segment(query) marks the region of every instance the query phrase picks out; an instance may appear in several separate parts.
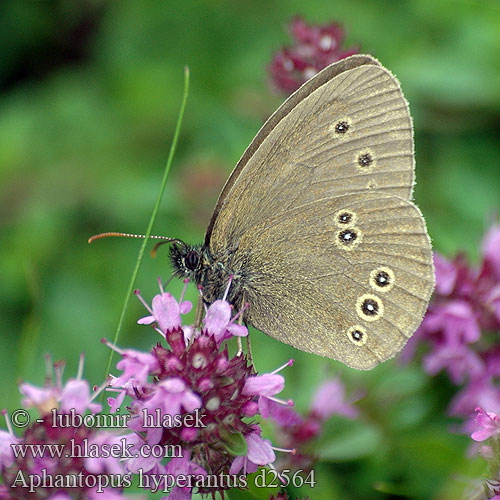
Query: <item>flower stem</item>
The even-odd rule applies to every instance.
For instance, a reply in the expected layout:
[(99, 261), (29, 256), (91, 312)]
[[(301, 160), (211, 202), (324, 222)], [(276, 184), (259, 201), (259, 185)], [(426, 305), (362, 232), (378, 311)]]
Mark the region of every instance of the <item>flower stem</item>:
[[(183, 96), (171, 145), (168, 158), (165, 167), (161, 184), (149, 223), (138, 256), (127, 290), (125, 299), (113, 340), (113, 344), (117, 345), (120, 332), (121, 331), (129, 301), (133, 291), (138, 272), (144, 256), (145, 251), (159, 208), (165, 189), (168, 176), (171, 166), (173, 158), (177, 145), (181, 126), (187, 100), (189, 85), (189, 69), (186, 65), (184, 72), (184, 83)], [(112, 359), (114, 352), (110, 350), (105, 376), (107, 377), (111, 368)]]

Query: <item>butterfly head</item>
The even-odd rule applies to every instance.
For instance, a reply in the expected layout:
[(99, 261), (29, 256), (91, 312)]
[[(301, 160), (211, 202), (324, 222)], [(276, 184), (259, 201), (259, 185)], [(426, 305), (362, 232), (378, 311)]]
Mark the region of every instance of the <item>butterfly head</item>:
[(201, 270), (202, 254), (202, 245), (190, 245), (180, 242), (176, 242), (170, 246), (170, 257), (174, 274), (181, 278), (188, 278), (193, 281), (198, 282), (199, 280), (199, 274)]

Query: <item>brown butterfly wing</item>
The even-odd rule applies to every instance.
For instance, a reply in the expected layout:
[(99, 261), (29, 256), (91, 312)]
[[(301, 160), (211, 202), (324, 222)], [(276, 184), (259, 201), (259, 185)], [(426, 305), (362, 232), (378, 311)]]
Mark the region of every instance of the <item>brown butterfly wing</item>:
[[(418, 209), (406, 199), (380, 193), (356, 193), (309, 203), (290, 210), (255, 226), (241, 238), (237, 254), (243, 256), (251, 288), (248, 297), (250, 323), (267, 334), (298, 349), (339, 360), (354, 368), (368, 369), (396, 354), (420, 324), (434, 286), (434, 278), (431, 248), (424, 221)], [(353, 215), (349, 223), (341, 222), (340, 215)], [(344, 239), (351, 232), (351, 238)]]
[(262, 143), (269, 135), (279, 122), (291, 112), (304, 98), (336, 76), (350, 69), (365, 65), (381, 65), (376, 59), (368, 55), (354, 55), (330, 65), (302, 85), (297, 91), (290, 95), (280, 107), (271, 115), (258, 132), (238, 162), (227, 181), (219, 197), (207, 230), (205, 243), (208, 245), (215, 220), (224, 201), (243, 169)]
[(206, 235), (206, 244), (216, 252), (235, 244), (248, 228), (258, 222), (301, 203), (325, 197), (337, 196), (349, 192), (362, 192), (379, 191), (410, 199), (413, 183), (413, 149), (412, 128), (408, 108), (397, 81), (389, 72), (367, 56), (356, 56), (341, 64), (331, 66), (317, 75), (297, 91), (269, 120), (246, 151), (227, 183), (220, 197)]
[[(255, 326), (271, 336), (303, 350), (340, 360), (352, 367), (367, 369), (396, 354), (420, 323), (433, 288), (432, 255), (424, 221), (418, 209), (409, 201), (412, 192), (414, 168), (412, 126), (407, 104), (396, 79), (370, 56), (356, 56), (326, 68), (292, 95), (266, 123), (246, 151), (223, 189), (207, 231), (205, 243), (213, 255), (226, 256), (248, 281), (249, 320)], [(335, 220), (339, 210), (353, 210), (356, 225), (339, 226)], [(379, 279), (394, 282), (383, 289), (369, 280)], [(359, 238), (352, 235), (353, 230), (359, 231)], [(340, 240), (340, 235), (346, 239), (346, 247)]]

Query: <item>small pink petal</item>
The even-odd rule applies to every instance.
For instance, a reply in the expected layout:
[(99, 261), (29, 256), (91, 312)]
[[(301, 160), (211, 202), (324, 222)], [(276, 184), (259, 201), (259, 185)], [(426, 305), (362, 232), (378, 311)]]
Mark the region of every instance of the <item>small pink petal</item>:
[(205, 319), (205, 325), (209, 333), (217, 337), (223, 334), (225, 331), (231, 318), (231, 307), (228, 302), (220, 300), (216, 300), (208, 309)]
[(471, 438), (476, 441), (483, 441), (487, 439), (492, 436), (493, 432), (492, 430), (483, 428), (471, 434)]
[(110, 407), (110, 413), (115, 413), (121, 406), (124, 400), (126, 393), (125, 389), (116, 396), (116, 398), (108, 397), (107, 400), (108, 404)]
[(155, 320), (154, 316), (146, 316), (142, 318), (141, 318), (136, 322), (139, 324), (144, 324), (148, 325), (154, 322)]
[(161, 330), (164, 332), (178, 328), (181, 326), (181, 321), (179, 309), (179, 305), (175, 298), (169, 293), (165, 292), (155, 296), (152, 302), (153, 315), (157, 321)]
[(193, 306), (191, 302), (189, 301), (185, 301), (181, 304), (179, 309), (181, 314), (185, 314), (189, 313), (192, 309)]
[(230, 468), (229, 473), (230, 474), (238, 474), (241, 469), (243, 468), (246, 457), (240, 456), (236, 456), (233, 461)]
[(248, 377), (243, 388), (243, 394), (248, 395), (273, 396), (283, 390), (285, 382), (284, 377), (278, 374), (264, 374), (262, 375), (252, 376)]
[(248, 449), (247, 456), (249, 460), (255, 464), (260, 465), (266, 465), (275, 461), (276, 457), (269, 440), (261, 438), (257, 432), (252, 432), (245, 437), (247, 442)]
[(236, 324), (232, 324), (228, 326), (227, 330), (234, 336), (238, 336), (242, 337), (248, 335), (248, 329), (243, 325)]
[(434, 262), (436, 281), (436, 291), (443, 295), (450, 295), (454, 288), (457, 278), (457, 270), (455, 264), (439, 254), (435, 252), (434, 257)]
[(90, 390), (88, 382), (84, 380), (72, 379), (67, 382), (67, 383), (63, 389), (60, 399), (61, 405), (61, 410), (63, 413), (67, 413), (72, 409), (74, 409), (76, 414), (82, 415), (88, 407), (90, 400)]

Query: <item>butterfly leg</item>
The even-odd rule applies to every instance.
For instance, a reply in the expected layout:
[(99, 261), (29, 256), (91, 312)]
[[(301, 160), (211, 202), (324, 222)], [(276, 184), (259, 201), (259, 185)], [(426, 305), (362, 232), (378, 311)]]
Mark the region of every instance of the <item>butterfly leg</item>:
[[(253, 362), (251, 347), (250, 335), (248, 332), (247, 339), (247, 357), (248, 363), (249, 361), (252, 366)], [(244, 323), (247, 328), (248, 330), (248, 324)]]
[(203, 304), (203, 299), (201, 293), (198, 298), (197, 306), (195, 315), (195, 319), (194, 328), (195, 330), (199, 328), (201, 324), (204, 309)]
[[(249, 328), (247, 321), (244, 321), (244, 317), (243, 310), (246, 305), (248, 308), (248, 303), (246, 302), (246, 298), (244, 292), (242, 296), (240, 311), (242, 312), (242, 313), (238, 319), (238, 324), (242, 325), (244, 323), (248, 331), (247, 340), (247, 360), (252, 366), (253, 362), (251, 347)], [(239, 346), (241, 350), (241, 337), (238, 337), (240, 344)]]

